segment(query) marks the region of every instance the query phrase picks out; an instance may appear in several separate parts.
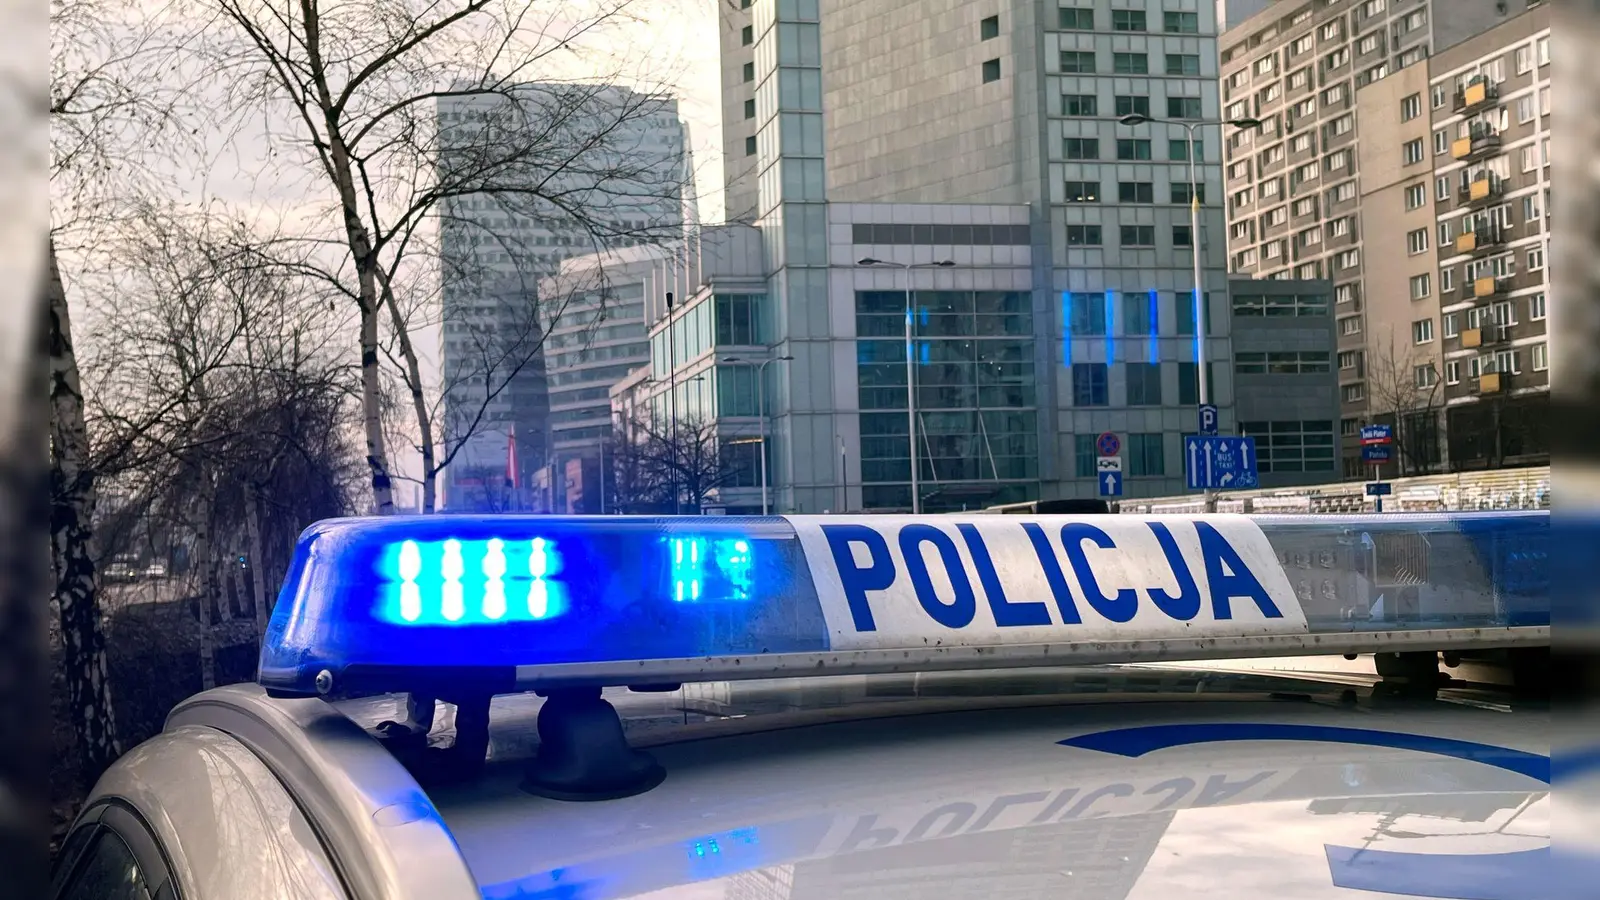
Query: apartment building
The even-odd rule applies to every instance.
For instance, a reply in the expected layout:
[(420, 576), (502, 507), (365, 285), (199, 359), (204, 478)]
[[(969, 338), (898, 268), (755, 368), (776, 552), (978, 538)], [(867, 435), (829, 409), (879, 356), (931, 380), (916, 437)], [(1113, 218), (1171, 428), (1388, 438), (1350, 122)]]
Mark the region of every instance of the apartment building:
[[(1415, 184), (1430, 177), (1432, 113), (1413, 96), (1427, 93), (1435, 55), (1490, 31), (1540, 3), (1526, 0), (1280, 0), (1229, 28), (1220, 43), (1223, 116), (1260, 118), (1261, 128), (1233, 132), (1223, 146), (1229, 271), (1258, 278), (1326, 279), (1332, 282), (1338, 323), (1343, 475), (1354, 478), (1369, 474), (1359, 457), (1360, 424), (1385, 417), (1405, 419), (1416, 402), (1403, 385), (1428, 363), (1443, 371), (1439, 346), (1413, 340), (1410, 328), (1425, 317), (1412, 308), (1412, 290), (1437, 289), (1413, 277), (1432, 274), (1438, 251), (1429, 220), (1433, 207), (1431, 187), (1418, 205)], [(1418, 423), (1417, 455), (1404, 457), (1422, 471), (1445, 465), (1437, 434)]]
[[(1432, 192), (1438, 257), (1435, 330), (1442, 360), (1437, 397), (1443, 410), (1445, 460), (1453, 470), (1548, 463), (1549, 357), (1547, 314), (1552, 292), (1549, 266), (1551, 183), (1551, 11), (1541, 6), (1433, 58), (1428, 100), (1431, 116)], [(1419, 370), (1416, 386), (1426, 386)]]

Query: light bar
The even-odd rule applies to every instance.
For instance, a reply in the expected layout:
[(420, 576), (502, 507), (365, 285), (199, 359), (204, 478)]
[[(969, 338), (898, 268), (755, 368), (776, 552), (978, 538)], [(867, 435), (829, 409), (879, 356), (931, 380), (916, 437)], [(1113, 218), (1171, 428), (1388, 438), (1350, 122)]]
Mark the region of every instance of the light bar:
[(329, 520), (304, 533), (263, 643), (260, 681), (276, 693), (336, 695), (430, 689), (460, 681), (495, 692), (573, 685), (632, 685), (822, 674), (1509, 646), (1549, 642), (1548, 512), (1326, 516), (1248, 516), (634, 517), (440, 516)]

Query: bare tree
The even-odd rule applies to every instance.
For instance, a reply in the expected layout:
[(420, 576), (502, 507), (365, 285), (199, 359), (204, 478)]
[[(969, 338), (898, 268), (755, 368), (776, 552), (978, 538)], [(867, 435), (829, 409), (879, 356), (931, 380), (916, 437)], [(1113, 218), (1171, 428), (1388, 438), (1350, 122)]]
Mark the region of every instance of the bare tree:
[[(550, 74), (566, 54), (586, 54), (643, 8), (644, 0), (591, 0), (580, 5), (546, 0), (352, 0), (324, 5), (304, 0), (286, 6), (258, 0), (210, 0), (243, 39), (221, 54), (238, 87), (240, 109), (290, 109), (296, 128), (277, 140), (304, 156), (336, 200), (344, 251), (337, 269), (358, 311), (363, 413), (374, 503), (381, 514), (392, 509), (391, 473), (382, 422), (381, 327), (391, 327), (401, 374), (414, 409), (424, 473), (424, 506), (431, 509), (437, 430), (425, 395), (423, 374), (397, 283), (415, 280), (440, 247), (467, 265), (439, 267), (446, 293), (519, 290), (532, 298), (539, 273), (549, 270), (532, 241), (518, 238), (507, 222), (539, 222), (580, 238), (594, 250), (677, 233), (687, 167), (664, 170), (645, 144), (645, 125), (667, 112), (669, 102), (657, 93), (623, 91), (605, 84), (564, 83)], [(638, 81), (619, 64), (604, 81)], [(452, 298), (445, 296), (444, 315), (451, 318)]]
[(1374, 417), (1392, 426), (1394, 448), (1398, 457), (1398, 475), (1426, 473), (1439, 464), (1440, 418), (1443, 409), (1442, 378), (1430, 347), (1417, 347), (1404, 342), (1392, 330), (1387, 341), (1369, 342), (1365, 363), (1369, 407)]
[(669, 422), (658, 419), (645, 419), (631, 423), (608, 447), (607, 467), (611, 469), (613, 505), (619, 512), (699, 512), (720, 488), (729, 486), (751, 475), (740, 467), (729, 463), (723, 453), (715, 422), (692, 418), (678, 421), (676, 428)]

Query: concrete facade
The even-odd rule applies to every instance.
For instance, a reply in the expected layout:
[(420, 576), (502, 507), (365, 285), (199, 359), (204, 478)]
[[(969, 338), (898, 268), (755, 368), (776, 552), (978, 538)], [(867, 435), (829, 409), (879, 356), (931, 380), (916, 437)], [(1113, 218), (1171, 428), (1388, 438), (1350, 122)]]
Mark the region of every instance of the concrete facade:
[[(1411, 323), (1423, 319), (1410, 300), (1408, 279), (1431, 269), (1436, 240), (1414, 251), (1405, 242), (1427, 216), (1428, 206), (1407, 205), (1406, 189), (1429, 177), (1432, 148), (1425, 132), (1431, 118), (1425, 85), (1437, 66), (1430, 58), (1539, 4), (1518, 0), (1278, 0), (1254, 16), (1230, 26), (1222, 42), (1222, 98), (1225, 115), (1263, 118), (1262, 129), (1234, 133), (1224, 147), (1230, 272), (1265, 278), (1325, 278), (1333, 282), (1339, 327), (1344, 477), (1365, 477), (1357, 440), (1361, 423), (1394, 411), (1374, 408), (1373, 398), (1393, 396), (1395, 388), (1375, 390), (1370, 376), (1375, 334), (1383, 345), (1386, 381), (1440, 358), (1437, 344), (1409, 341)], [(1445, 464), (1425, 456), (1417, 463), (1425, 469)], [(1421, 92), (1421, 110), (1401, 104)]]
[(1267, 489), (1334, 480), (1338, 477), (1339, 393), (1335, 366), (1337, 341), (1331, 283), (1325, 280), (1233, 279), (1229, 285), (1232, 318), (1233, 364), (1240, 434), (1256, 437), (1261, 487)]

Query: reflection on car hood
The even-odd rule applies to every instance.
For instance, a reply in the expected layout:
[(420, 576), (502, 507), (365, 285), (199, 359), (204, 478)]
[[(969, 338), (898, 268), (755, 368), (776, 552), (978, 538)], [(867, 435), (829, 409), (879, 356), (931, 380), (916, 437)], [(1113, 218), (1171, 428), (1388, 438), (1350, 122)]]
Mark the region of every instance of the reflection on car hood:
[[(430, 792), (488, 898), (521, 897), (761, 900), (784, 898), (1158, 898), (1226, 893), (1230, 898), (1355, 897), (1361, 891), (1443, 898), (1532, 898), (1550, 869), (1549, 724), (1546, 713), (1499, 704), (1380, 700), (1364, 687), (1352, 693), (1308, 691), (1295, 703), (1237, 691), (1150, 695), (1137, 704), (1121, 691), (1018, 706), (1039, 675), (951, 704), (963, 685), (1002, 683), (950, 677), (939, 701), (892, 716), (858, 714), (867, 692), (862, 681), (854, 701), (792, 704), (789, 715), (832, 708), (831, 717), (782, 720), (773, 708), (783, 692), (754, 686), (699, 686), (722, 698), (723, 709), (766, 709), (772, 722), (713, 737), (659, 744), (652, 751), (670, 773), (664, 785), (640, 797), (597, 803), (560, 803), (519, 792), (520, 764), (502, 761), (478, 784)], [(690, 709), (686, 692), (618, 703), (653, 722), (671, 708)], [(1124, 676), (1168, 685), (1178, 674)], [(1007, 709), (979, 699), (988, 693), (1009, 697)]]

